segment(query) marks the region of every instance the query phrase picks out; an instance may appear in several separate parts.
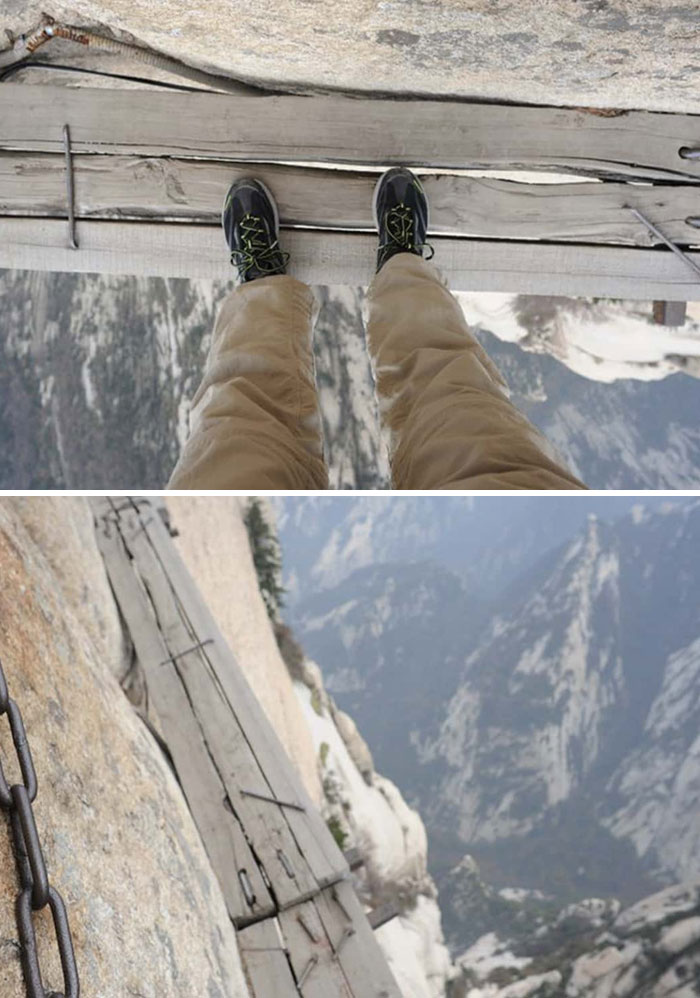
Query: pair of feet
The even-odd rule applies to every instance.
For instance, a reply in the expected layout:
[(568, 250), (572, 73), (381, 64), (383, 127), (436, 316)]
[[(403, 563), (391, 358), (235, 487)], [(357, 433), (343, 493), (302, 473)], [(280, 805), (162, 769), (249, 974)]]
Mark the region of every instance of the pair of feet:
[[(285, 273), (289, 255), (281, 250), (279, 243), (279, 216), (273, 196), (261, 181), (254, 179), (242, 179), (233, 184), (226, 197), (222, 217), (223, 227), (231, 253), (231, 261), (237, 268), (241, 282), (249, 282), (256, 279)], [(396, 253), (407, 252), (422, 256), (428, 225), (428, 202), (420, 181), (410, 170), (397, 166), (384, 173), (375, 187), (373, 202), (373, 214), (379, 237), (377, 257), (377, 271)]]

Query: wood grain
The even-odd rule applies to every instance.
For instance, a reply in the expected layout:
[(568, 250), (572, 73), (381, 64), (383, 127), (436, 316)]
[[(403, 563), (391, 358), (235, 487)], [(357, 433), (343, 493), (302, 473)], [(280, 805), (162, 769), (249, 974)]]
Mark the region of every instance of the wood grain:
[(0, 150), (62, 152), (62, 126), (69, 123), (74, 152), (273, 162), (322, 162), (463, 168), (540, 169), (610, 176), (700, 181), (700, 161), (681, 158), (681, 148), (700, 146), (700, 117), (633, 111), (607, 116), (574, 109), (429, 101), (374, 100), (324, 96), (232, 95), (76, 88), (4, 83), (0, 108)]
[[(250, 807), (263, 805), (271, 819), (276, 814), (284, 818), (302, 856), (320, 886), (332, 884), (348, 875), (348, 865), (326, 825), (304, 788), (300, 778), (249, 685), (196, 586), (175, 548), (160, 517), (143, 518), (143, 533), (151, 542), (179, 602), (181, 612), (189, 623), (192, 635), (213, 640), (203, 652), (216, 679), (217, 690), (244, 738), (253, 751), (267, 786), (241, 787), (255, 791), (268, 792), (277, 799), (300, 804), (304, 811), (248, 798)], [(278, 857), (267, 873), (279, 884), (287, 877), (283, 864)], [(278, 894), (280, 908), (292, 900), (282, 900)]]
[[(589, 296), (648, 300), (700, 301), (700, 282), (687, 267), (667, 250), (569, 244), (522, 243), (476, 239), (456, 239), (434, 236), (435, 262), (456, 291), (486, 291), (561, 296)], [(21, 269), (230, 280), (234, 278), (219, 227), (182, 224), (91, 221), (78, 222), (79, 251), (68, 248), (67, 222), (53, 219), (7, 218), (1, 222), (0, 267)], [(311, 284), (367, 285), (374, 274), (376, 239), (369, 234), (291, 230), (284, 233), (282, 248), (291, 251), (290, 274)], [(688, 254), (700, 264), (700, 251)]]
[[(118, 527), (110, 498), (94, 497), (91, 502), (97, 523), (97, 539), (114, 593), (145, 674), (150, 698), (184, 793), (225, 898), (229, 915), (236, 926), (275, 912), (275, 905), (257, 870), (256, 863), (236, 818), (223, 807), (225, 792), (200, 728), (172, 664), (163, 664), (171, 653), (159, 630), (146, 593), (134, 571), (121, 531), (130, 527), (129, 534), (140, 525), (126, 510), (119, 518), (124, 528)], [(256, 904), (251, 908), (244, 896), (237, 875), (239, 869), (249, 870), (256, 897)]]
[[(242, 164), (149, 157), (82, 155), (73, 157), (77, 218), (156, 219), (170, 218), (218, 225), (225, 194), (232, 181), (248, 176), (259, 176), (275, 194), (283, 226), (295, 225), (374, 230), (371, 202), (377, 174), (275, 165)], [(629, 203), (651, 217), (669, 237), (681, 244), (700, 243), (700, 229), (685, 222), (688, 217), (700, 217), (700, 189), (692, 185), (633, 186), (617, 182), (594, 183), (533, 184), (487, 178), (430, 174), (422, 178), (430, 202), (431, 232), (489, 238), (532, 239), (653, 246), (655, 240), (624, 206)], [(59, 155), (28, 153), (4, 153), (0, 155), (0, 215), (66, 217), (65, 160)]]
[[(255, 854), (244, 868), (257, 899), (262, 886), (264, 899), (267, 893), (259, 874), (258, 864), (262, 865), (273, 887), (276, 900), (281, 907), (293, 904), (316, 893), (319, 885), (303, 853), (299, 850), (282, 808), (241, 794), (241, 787), (254, 789), (265, 795), (272, 795), (271, 782), (256, 757), (257, 732), (253, 730), (251, 739), (246, 737), (231, 706), (222, 694), (218, 678), (209, 661), (210, 645), (182, 654), (208, 636), (186, 627), (186, 610), (179, 604), (170, 579), (150, 542), (146, 524), (153, 514), (147, 509), (142, 516), (126, 511), (120, 516), (125, 543), (135, 569), (147, 590), (170, 656), (177, 656), (174, 663), (158, 667), (157, 674), (172, 669), (183, 692), (188, 711), (195, 717), (223, 788), (220, 792), (219, 809), (224, 811), (223, 800), (227, 799), (248, 840), (254, 844)], [(281, 850), (293, 875), (289, 875), (280, 859)], [(260, 906), (258, 900), (252, 908), (257, 915)], [(242, 866), (233, 871), (235, 876)]]

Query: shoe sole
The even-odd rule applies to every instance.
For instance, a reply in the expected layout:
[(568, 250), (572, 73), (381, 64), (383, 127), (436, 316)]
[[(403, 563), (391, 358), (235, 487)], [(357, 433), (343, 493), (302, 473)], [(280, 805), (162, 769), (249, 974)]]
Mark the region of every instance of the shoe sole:
[[(278, 209), (276, 201), (272, 193), (265, 183), (256, 178), (248, 178), (255, 181), (263, 191), (268, 198), (272, 206), (275, 226), (275, 235), (277, 239), (279, 238), (280, 224)], [(226, 199), (221, 212), (221, 220), (222, 228), (225, 228), (224, 221), (224, 217), (226, 205)]]
[[(379, 221), (377, 207), (379, 192), (382, 182), (388, 171), (385, 171), (379, 178), (374, 189), (372, 201), (372, 209), (375, 226), (379, 231)], [(426, 196), (426, 234), (429, 227), (430, 217), (430, 211), (427, 196)]]

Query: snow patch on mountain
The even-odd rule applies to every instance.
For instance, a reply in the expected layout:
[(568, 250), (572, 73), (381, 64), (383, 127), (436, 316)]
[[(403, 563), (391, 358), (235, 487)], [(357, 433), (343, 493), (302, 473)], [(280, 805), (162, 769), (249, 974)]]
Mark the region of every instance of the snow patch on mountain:
[(688, 303), (686, 323), (679, 327), (660, 326), (653, 322), (651, 306), (648, 302), (558, 298), (550, 299), (511, 294), (491, 293), (471, 294), (459, 292), (455, 295), (470, 326), (488, 330), (500, 339), (537, 353), (549, 353), (577, 374), (592, 380), (609, 383), (622, 378), (650, 381), (664, 378), (688, 366), (679, 364), (679, 358), (700, 358), (700, 302)]

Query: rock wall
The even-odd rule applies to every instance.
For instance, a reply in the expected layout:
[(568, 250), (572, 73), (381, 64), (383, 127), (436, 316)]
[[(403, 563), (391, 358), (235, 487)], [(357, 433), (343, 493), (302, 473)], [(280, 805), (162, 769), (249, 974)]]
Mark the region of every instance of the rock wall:
[(243, 0), (211, 0), (205, 5), (169, 0), (155, 7), (147, 0), (34, 0), (4, 0), (2, 24), (18, 32), (29, 28), (42, 10), (74, 24), (110, 28), (118, 34), (193, 65), (250, 82), (290, 89), (335, 89), (423, 95), (447, 95), (512, 102), (626, 108), (698, 113), (700, 70), (697, 55), (700, 27), (697, 5), (687, 0), (566, 0), (546, 0), (516, 4), (506, 0), (328, 0), (322, 5), (275, 0), (253, 5)]
[(302, 677), (293, 684), (313, 738), (322, 775), (325, 798), (323, 812), (343, 848), (358, 847), (365, 863), (356, 877), (359, 894), (369, 909), (391, 902), (397, 905), (399, 914), (377, 930), (376, 934), (404, 998), (444, 998), (448, 984), (455, 974), (443, 937), (436, 889), (427, 871), (427, 835), (419, 813), (407, 805), (397, 787), (389, 780), (375, 772), (370, 752), (351, 718), (337, 709), (324, 687), (321, 671), (315, 663), (306, 660)]
[[(80, 498), (4, 499), (0, 500), (0, 652), (11, 693), (22, 711), (40, 784), (35, 811), (51, 880), (62, 893), (69, 911), (84, 994), (110, 998), (178, 998), (184, 995), (212, 998), (248, 998), (234, 935), (223, 900), (184, 800), (163, 756), (125, 698), (117, 682), (123, 652), (116, 611), (91, 531), (91, 516), (86, 502)], [(4, 998), (23, 998), (25, 992), (20, 968), (14, 910), (17, 883), (7, 820), (0, 812), (0, 992)], [(59, 989), (63, 985), (49, 920), (43, 914), (36, 922), (47, 986)], [(6, 719), (0, 717), (0, 745), (6, 761), (9, 736)], [(13, 760), (7, 766), (12, 780), (16, 771)]]

